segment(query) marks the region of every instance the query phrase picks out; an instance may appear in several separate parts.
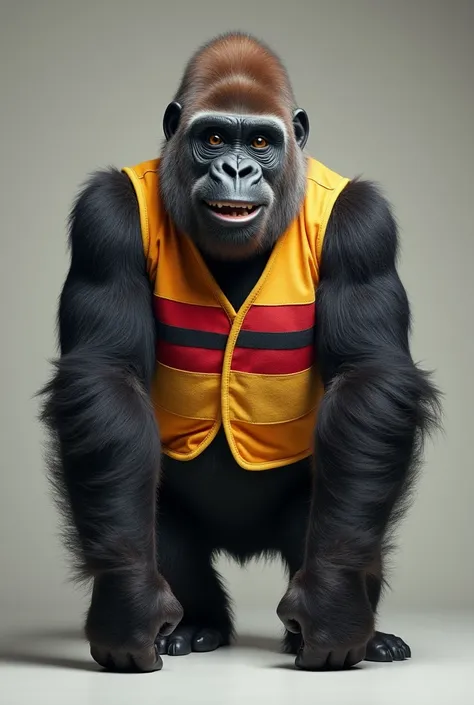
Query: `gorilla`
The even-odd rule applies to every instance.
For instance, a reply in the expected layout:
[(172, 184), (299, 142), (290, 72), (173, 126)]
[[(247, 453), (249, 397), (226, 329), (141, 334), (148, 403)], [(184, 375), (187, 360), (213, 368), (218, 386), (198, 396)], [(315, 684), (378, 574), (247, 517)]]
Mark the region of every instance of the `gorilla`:
[(69, 231), (70, 263), (58, 309), (60, 353), (43, 394), (42, 418), (52, 442), (47, 466), (65, 522), (65, 531), (78, 579), (92, 580), (92, 593), (84, 630), (95, 662), (110, 670), (143, 672), (162, 669), (162, 656), (210, 651), (231, 643), (234, 633), (230, 601), (212, 560), (222, 551), (243, 565), (254, 556), (280, 557), (288, 572), (288, 588), (276, 610), (284, 626), (283, 648), (296, 656), (295, 667), (306, 670), (343, 669), (366, 660), (399, 661), (411, 657), (409, 646), (400, 637), (376, 631), (376, 617), (393, 530), (403, 513), (421, 461), (424, 440), (439, 422), (439, 394), (429, 375), (414, 363), (409, 347), (410, 307), (397, 271), (398, 235), (392, 208), (375, 182), (342, 176), (305, 153), (310, 119), (297, 103), (284, 65), (270, 48), (245, 32), (220, 35), (196, 51), (163, 118), (164, 139), (160, 156), (129, 167), (99, 170), (85, 183), (72, 206)]

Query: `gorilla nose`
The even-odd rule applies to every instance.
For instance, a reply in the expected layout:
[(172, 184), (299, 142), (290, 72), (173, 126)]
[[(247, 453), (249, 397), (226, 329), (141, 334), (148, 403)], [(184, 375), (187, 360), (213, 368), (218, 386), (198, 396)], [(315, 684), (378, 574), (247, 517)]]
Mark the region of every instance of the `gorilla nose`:
[(232, 185), (235, 189), (236, 182), (241, 181), (245, 181), (245, 185), (253, 186), (257, 184), (262, 177), (262, 171), (260, 165), (251, 159), (245, 159), (238, 162), (237, 159), (233, 159), (226, 157), (215, 159), (210, 170), (210, 174), (213, 179), (219, 183)]

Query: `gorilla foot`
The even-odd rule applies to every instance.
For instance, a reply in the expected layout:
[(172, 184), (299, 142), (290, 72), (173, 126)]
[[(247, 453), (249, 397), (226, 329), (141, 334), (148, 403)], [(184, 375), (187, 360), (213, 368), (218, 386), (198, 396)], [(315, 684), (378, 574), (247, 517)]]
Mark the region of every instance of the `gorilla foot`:
[(365, 660), (377, 662), (383, 662), (402, 661), (411, 657), (411, 651), (409, 646), (400, 638), (394, 635), (376, 631), (372, 639), (368, 642)]
[[(411, 649), (402, 639), (394, 635), (376, 631), (374, 635), (368, 643), (365, 660), (375, 662), (385, 662), (402, 661), (411, 658)], [(283, 649), (285, 653), (294, 654), (298, 654), (301, 644), (301, 635), (287, 632), (283, 644)]]
[(211, 628), (202, 628), (186, 625), (179, 625), (170, 636), (159, 636), (156, 641), (157, 648), (160, 655), (180, 656), (189, 654), (192, 652), (205, 652), (214, 651), (225, 643), (224, 635), (219, 631)]

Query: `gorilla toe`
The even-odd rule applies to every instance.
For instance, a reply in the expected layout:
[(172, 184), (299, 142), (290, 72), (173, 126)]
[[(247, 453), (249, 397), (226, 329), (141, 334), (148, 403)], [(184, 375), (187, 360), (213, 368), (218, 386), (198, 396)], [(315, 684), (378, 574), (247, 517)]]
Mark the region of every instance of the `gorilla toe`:
[(402, 661), (411, 658), (411, 651), (409, 646), (400, 638), (392, 634), (388, 634), (377, 631), (369, 642), (367, 648), (365, 660), (377, 662), (383, 662)]
[(198, 628), (193, 626), (179, 625), (170, 636), (159, 636), (156, 641), (158, 649), (160, 655), (180, 656), (189, 654), (192, 652), (207, 652), (215, 650), (223, 644), (224, 640), (222, 634), (217, 630), (209, 628)]
[(201, 629), (195, 635), (192, 644), (192, 650), (196, 652), (207, 652), (215, 650), (223, 644), (223, 639), (221, 634), (216, 629)]

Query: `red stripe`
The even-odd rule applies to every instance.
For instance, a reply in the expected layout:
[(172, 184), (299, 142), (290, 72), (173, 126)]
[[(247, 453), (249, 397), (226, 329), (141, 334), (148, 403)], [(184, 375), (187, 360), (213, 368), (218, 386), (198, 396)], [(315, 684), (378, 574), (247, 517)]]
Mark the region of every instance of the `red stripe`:
[(223, 361), (224, 351), (182, 346), (173, 344), (163, 341), (158, 341), (156, 351), (157, 358), (159, 362), (173, 368), (191, 372), (216, 373), (221, 373)]
[(218, 307), (204, 306), (177, 302), (160, 297), (154, 296), (154, 312), (158, 320), (165, 324), (185, 328), (218, 333), (228, 334), (230, 330), (230, 322), (224, 310)]
[(266, 350), (242, 348), (235, 348), (232, 360), (232, 370), (257, 374), (289, 374), (299, 372), (307, 369), (312, 366), (314, 358), (314, 347), (311, 345), (295, 350)]
[(253, 305), (249, 310), (243, 322), (242, 329), (245, 330), (261, 332), (293, 332), (308, 329), (314, 326), (315, 320), (315, 302), (309, 304), (273, 306)]

